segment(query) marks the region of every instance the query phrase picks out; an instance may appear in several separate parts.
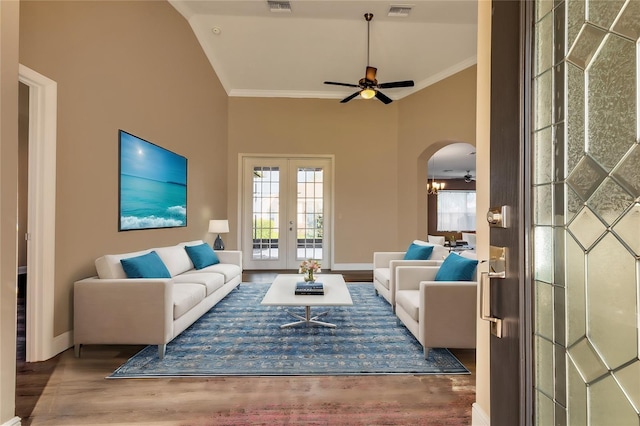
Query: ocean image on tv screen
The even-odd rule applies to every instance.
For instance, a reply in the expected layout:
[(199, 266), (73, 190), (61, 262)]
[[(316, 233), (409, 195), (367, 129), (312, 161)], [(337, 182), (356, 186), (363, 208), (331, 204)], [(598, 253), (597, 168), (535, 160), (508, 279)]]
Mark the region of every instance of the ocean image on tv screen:
[(187, 180), (187, 159), (179, 155), (123, 131), (120, 132), (120, 230), (124, 230), (177, 227), (186, 226)]

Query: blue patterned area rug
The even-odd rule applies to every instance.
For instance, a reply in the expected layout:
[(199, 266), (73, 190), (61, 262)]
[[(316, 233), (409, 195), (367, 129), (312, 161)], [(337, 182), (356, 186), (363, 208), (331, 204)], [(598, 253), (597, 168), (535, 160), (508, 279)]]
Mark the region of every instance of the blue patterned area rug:
[[(405, 327), (399, 324), (388, 303), (374, 293), (373, 285), (369, 283), (348, 283), (354, 305), (345, 307), (333, 307), (323, 320), (338, 325), (335, 329), (323, 327), (302, 325), (281, 330), (280, 325), (293, 321), (286, 308), (304, 315), (304, 308), (267, 306), (260, 303), (270, 284), (243, 283), (196, 322), (167, 345), (165, 359), (159, 360), (156, 346), (148, 346), (111, 374), (108, 378), (133, 378), (219, 376), (373, 375), (396, 374), (470, 374), (460, 361), (446, 349), (431, 349), (428, 359), (424, 359), (422, 347)], [(312, 309), (312, 316), (315, 311), (327, 310), (321, 307)]]

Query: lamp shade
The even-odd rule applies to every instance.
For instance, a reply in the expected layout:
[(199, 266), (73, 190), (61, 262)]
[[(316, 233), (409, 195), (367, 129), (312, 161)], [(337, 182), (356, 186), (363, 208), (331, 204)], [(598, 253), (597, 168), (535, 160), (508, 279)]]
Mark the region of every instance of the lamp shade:
[(228, 233), (229, 229), (228, 220), (211, 220), (210, 219), (208, 232), (211, 233)]

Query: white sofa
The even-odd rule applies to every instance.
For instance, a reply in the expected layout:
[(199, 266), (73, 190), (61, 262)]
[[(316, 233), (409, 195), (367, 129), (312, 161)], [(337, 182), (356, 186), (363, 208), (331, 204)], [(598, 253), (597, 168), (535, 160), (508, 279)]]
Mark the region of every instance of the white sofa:
[(404, 260), (406, 252), (374, 252), (373, 261), (373, 282), (376, 295), (382, 295), (390, 304), (395, 312), (395, 274), (397, 266), (436, 266), (442, 263), (443, 259), (449, 254), (449, 250), (442, 245), (430, 244), (416, 239), (413, 243), (423, 245), (432, 245), (434, 248), (429, 260)]
[[(199, 246), (204, 241), (191, 241), (172, 246), (155, 248), (137, 252), (102, 256), (95, 261), (97, 276), (80, 280), (74, 283), (74, 336), (75, 354), (79, 357), (82, 344), (134, 344), (157, 345), (159, 357), (163, 359), (166, 349), (166, 344), (192, 324), (240, 284), (242, 279), (242, 253), (238, 251), (215, 251), (220, 263), (196, 270), (184, 246)], [(123, 258), (132, 258), (156, 251), (172, 278), (128, 278), (120, 262)]]

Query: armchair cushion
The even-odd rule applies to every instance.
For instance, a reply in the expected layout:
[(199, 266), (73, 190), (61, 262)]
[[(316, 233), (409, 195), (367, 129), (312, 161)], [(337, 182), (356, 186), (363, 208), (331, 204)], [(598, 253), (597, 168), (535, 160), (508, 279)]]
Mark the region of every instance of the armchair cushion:
[(412, 243), (407, 250), (404, 257), (404, 260), (428, 260), (431, 256), (433, 252), (434, 246), (432, 245), (420, 245)]
[(478, 261), (474, 259), (469, 259), (453, 253), (451, 253), (444, 261), (440, 267), (435, 277), (435, 281), (471, 281), (473, 280)]

